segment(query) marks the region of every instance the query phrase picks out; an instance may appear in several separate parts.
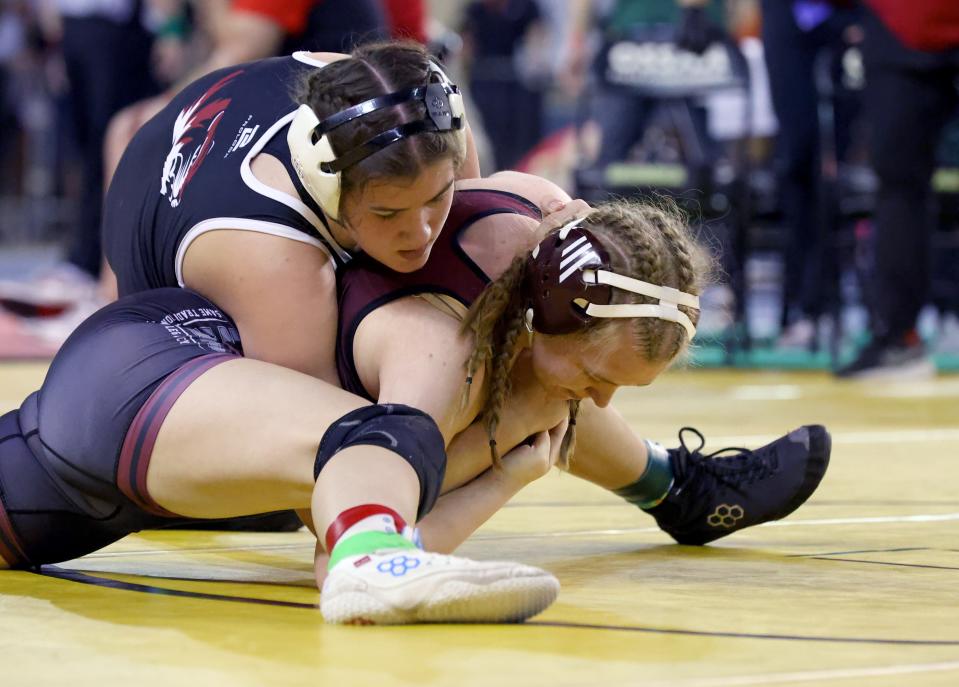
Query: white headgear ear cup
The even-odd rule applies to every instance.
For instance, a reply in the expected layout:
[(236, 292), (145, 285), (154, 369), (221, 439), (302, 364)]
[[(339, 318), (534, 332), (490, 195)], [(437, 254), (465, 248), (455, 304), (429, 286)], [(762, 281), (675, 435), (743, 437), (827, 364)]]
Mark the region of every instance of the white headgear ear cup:
[(339, 205), (341, 189), (340, 173), (328, 173), (321, 170), (320, 164), (333, 162), (336, 158), (327, 136), (323, 135), (314, 143), (312, 134), (320, 122), (310, 105), (302, 104), (298, 109), (289, 127), (287, 139), (293, 165), (301, 182), (320, 207), (326, 216), (335, 221), (339, 221)]

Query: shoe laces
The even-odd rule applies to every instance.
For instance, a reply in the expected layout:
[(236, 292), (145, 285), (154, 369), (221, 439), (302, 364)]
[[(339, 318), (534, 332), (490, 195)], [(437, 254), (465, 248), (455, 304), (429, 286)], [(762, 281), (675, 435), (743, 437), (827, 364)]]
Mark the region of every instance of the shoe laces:
[[(706, 441), (700, 430), (687, 426), (679, 430), (680, 446), (677, 450), (677, 465), (683, 477), (690, 469), (697, 469), (711, 475), (724, 484), (734, 487), (745, 485), (765, 478), (778, 468), (778, 462), (775, 451), (770, 451), (763, 455), (759, 452), (742, 447), (729, 446), (707, 454), (702, 454)], [(694, 434), (699, 440), (699, 446), (693, 450), (687, 445), (684, 435), (688, 432)], [(721, 454), (736, 452), (732, 455), (726, 456)]]

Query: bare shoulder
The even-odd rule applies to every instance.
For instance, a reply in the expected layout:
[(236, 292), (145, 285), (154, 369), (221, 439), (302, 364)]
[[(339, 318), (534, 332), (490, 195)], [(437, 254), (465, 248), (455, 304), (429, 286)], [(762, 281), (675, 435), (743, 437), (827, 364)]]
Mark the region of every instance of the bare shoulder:
[(254, 176), (261, 182), (272, 188), (279, 190), (291, 196), (296, 197), (298, 192), (289, 174), (281, 161), (268, 153), (260, 152), (253, 158), (250, 168)]
[(495, 280), (508, 268), (515, 258), (531, 250), (537, 241), (538, 221), (524, 215), (502, 213), (484, 217), (471, 224), (463, 233), (459, 245), (470, 258), (490, 279)]
[(518, 195), (528, 200), (543, 211), (552, 200), (570, 201), (570, 196), (560, 186), (545, 178), (526, 173), (509, 170), (496, 173), (488, 177), (473, 179), (466, 179), (457, 181), (456, 190), (463, 190), (480, 189), (502, 191)]
[[(225, 307), (232, 304), (237, 311), (248, 311), (260, 304), (274, 306), (276, 301), (310, 296), (310, 302), (329, 296), (334, 304), (336, 300), (334, 263), (325, 249), (313, 243), (261, 232), (236, 229), (219, 229), (201, 234), (187, 246), (181, 269), (183, 285), (198, 291)], [(303, 305), (294, 300), (287, 307), (300, 309)]]
[[(354, 356), (358, 373), (366, 388), (382, 403), (403, 403), (420, 409), (432, 416), (448, 441), (471, 422), (476, 413), (478, 399), (473, 390), (482, 388), (481, 372), (468, 388), (466, 384), (466, 364), (472, 348), (472, 338), (460, 334), (460, 322), (421, 299), (414, 297), (405, 297), (375, 309), (358, 326), (353, 342)], [(463, 404), (463, 394), (469, 390), (470, 394), (467, 404)]]
[[(514, 258), (532, 249), (537, 241), (538, 235), (536, 230), (539, 224), (537, 220), (522, 214), (501, 213), (487, 216), (472, 223), (460, 237), (461, 247), (489, 278), (495, 279), (506, 270)], [(512, 171), (498, 173), (486, 178), (457, 181), (456, 190), (485, 190), (505, 192), (520, 196), (541, 209), (554, 199), (566, 201), (570, 197), (554, 183), (533, 175)]]

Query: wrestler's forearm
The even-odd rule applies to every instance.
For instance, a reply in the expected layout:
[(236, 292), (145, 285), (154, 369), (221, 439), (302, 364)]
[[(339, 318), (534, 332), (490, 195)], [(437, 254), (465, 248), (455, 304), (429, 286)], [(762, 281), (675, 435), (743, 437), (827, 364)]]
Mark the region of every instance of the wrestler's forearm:
[(514, 481), (506, 470), (489, 469), (471, 482), (440, 497), (432, 511), (417, 524), (426, 550), (444, 553), (451, 553), (518, 492), (525, 484)]
[[(492, 462), (487, 431), (482, 421), (476, 421), (453, 438), (447, 448), (447, 467), (441, 491), (445, 494), (461, 487), (477, 477), (492, 466)], [(512, 445), (520, 442), (516, 440)]]

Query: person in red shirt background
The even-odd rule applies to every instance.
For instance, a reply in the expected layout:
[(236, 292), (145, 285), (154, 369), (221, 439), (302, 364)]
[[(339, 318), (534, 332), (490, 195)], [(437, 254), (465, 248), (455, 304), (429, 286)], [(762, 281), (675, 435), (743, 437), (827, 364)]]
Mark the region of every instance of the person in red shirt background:
[(870, 306), (871, 342), (860, 351), (854, 360), (836, 372), (840, 378), (906, 376), (930, 376), (936, 371), (916, 331), (919, 312), (927, 299), (930, 276), (930, 242), (932, 227), (930, 182), (936, 163), (936, 150), (941, 132), (958, 105), (956, 80), (959, 75), (959, 4), (954, 0), (865, 0), (863, 54), (866, 78), (863, 115), (871, 135), (869, 150), (871, 162), (880, 182), (874, 214), (874, 273), (865, 288), (865, 300)]
[(959, 4), (951, 0), (915, 0), (905, 3), (900, 0), (865, 0), (865, 3), (904, 46), (919, 51), (936, 52), (954, 50), (959, 46)]
[(390, 31), (392, 37), (398, 39), (410, 39), (424, 44), (428, 42), (427, 23), (427, 9), (424, 0), (383, 0)]
[[(386, 38), (409, 39), (425, 44), (428, 40), (426, 23), (427, 13), (424, 0), (231, 0), (231, 11), (256, 15), (264, 22), (272, 25), (294, 40), (297, 48), (321, 51), (348, 52), (353, 44)], [(279, 52), (291, 52), (294, 47), (288, 45), (281, 48), (282, 36), (276, 42), (273, 50), (251, 59), (258, 59)]]

